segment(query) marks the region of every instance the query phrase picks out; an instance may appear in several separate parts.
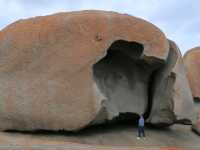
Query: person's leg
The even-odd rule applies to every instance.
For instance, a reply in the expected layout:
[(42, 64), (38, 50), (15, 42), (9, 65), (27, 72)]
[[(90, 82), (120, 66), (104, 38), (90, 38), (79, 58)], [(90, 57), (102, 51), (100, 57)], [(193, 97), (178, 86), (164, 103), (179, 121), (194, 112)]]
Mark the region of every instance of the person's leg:
[(138, 138), (142, 137), (141, 136), (141, 128), (142, 127), (138, 126)]
[(144, 138), (145, 136), (145, 134), (144, 127), (142, 127), (142, 134)]

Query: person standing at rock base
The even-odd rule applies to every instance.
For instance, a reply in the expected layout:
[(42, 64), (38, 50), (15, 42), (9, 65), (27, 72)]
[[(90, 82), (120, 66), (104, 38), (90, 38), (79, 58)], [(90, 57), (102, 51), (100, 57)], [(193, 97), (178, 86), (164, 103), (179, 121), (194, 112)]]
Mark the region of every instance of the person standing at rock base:
[(138, 135), (137, 139), (141, 139), (139, 138), (144, 137), (145, 140), (145, 134), (144, 127), (145, 123), (143, 115), (140, 115), (140, 117), (138, 121)]

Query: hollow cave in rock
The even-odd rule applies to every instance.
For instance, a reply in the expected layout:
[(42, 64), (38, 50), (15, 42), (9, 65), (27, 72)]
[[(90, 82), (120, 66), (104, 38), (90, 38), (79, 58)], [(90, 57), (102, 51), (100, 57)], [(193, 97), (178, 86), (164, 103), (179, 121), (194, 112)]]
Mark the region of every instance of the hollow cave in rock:
[(122, 40), (119, 40), (112, 43), (110, 47), (108, 48), (106, 56), (101, 59), (95, 64), (93, 66), (93, 71), (94, 79), (100, 92), (104, 95), (106, 99), (102, 103), (104, 109), (100, 113), (105, 115), (101, 115), (101, 122), (108, 120), (136, 120), (139, 114), (143, 114), (145, 118), (147, 118), (151, 110), (153, 92), (154, 90), (154, 80), (156, 72), (160, 67), (162, 63), (155, 58), (147, 57), (143, 56), (143, 52), (144, 48), (142, 44), (135, 42), (130, 42)]

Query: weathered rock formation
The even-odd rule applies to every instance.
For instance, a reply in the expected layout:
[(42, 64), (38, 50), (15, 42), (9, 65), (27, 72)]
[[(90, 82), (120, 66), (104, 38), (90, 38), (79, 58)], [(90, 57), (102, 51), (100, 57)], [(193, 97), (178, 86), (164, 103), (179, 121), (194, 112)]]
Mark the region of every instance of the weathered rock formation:
[(193, 130), (200, 134), (200, 100), (200, 70), (199, 66), (200, 62), (200, 47), (197, 47), (192, 49), (187, 51), (187, 52), (184, 56), (184, 63), (186, 70), (187, 77), (189, 82), (192, 93), (193, 98), (194, 100), (195, 110), (197, 118), (196, 120), (196, 124), (193, 125)]
[[(155, 78), (155, 85), (153, 93), (153, 104), (151, 114), (149, 118), (150, 122), (154, 124), (164, 123), (169, 124), (169, 123), (173, 124), (175, 120), (182, 123), (187, 124), (193, 122), (194, 122), (194, 108), (193, 101), (189, 85), (187, 79), (183, 63), (182, 56), (179, 49), (176, 44), (172, 41), (169, 40), (170, 50), (169, 48), (169, 53), (166, 64), (158, 70), (156, 75)], [(189, 120), (187, 119), (190, 118)]]
[(169, 125), (177, 121), (177, 119), (192, 119), (188, 108), (193, 107), (190, 93), (182, 66), (181, 56), (179, 51), (173, 43), (169, 43), (164, 34), (155, 26), (143, 20), (128, 15), (111, 12), (97, 11), (80, 11), (82, 12), (62, 13), (49, 16), (32, 18), (18, 21), (0, 31), (0, 129), (33, 130), (41, 129), (50, 130), (57, 130), (61, 129), (70, 130), (77, 130), (91, 124), (101, 123), (108, 120), (112, 120), (121, 115), (132, 114), (144, 114), (150, 123)]
[(172, 71), (176, 75), (176, 79), (175, 81), (173, 91), (174, 89), (173, 95), (174, 107), (174, 111), (177, 117), (177, 120), (183, 121), (183, 123), (189, 123), (186, 118), (190, 118), (191, 123), (194, 123), (195, 118), (194, 105), (191, 91), (189, 83), (187, 78), (186, 71), (184, 65), (182, 56), (180, 51), (176, 44), (173, 42), (170, 43), (172, 49), (174, 49), (174, 51), (176, 54), (177, 59)]

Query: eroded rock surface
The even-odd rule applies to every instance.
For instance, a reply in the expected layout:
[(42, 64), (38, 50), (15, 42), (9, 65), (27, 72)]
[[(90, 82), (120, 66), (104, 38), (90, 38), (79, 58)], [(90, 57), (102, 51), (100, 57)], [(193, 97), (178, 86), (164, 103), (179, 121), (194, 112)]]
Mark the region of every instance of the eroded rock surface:
[(192, 123), (190, 122), (194, 120), (194, 107), (192, 98), (191, 93), (184, 68), (182, 57), (180, 51), (174, 42), (169, 40), (170, 47), (169, 54), (167, 59), (167, 63), (157, 71), (157, 73), (155, 77), (155, 83), (152, 93), (153, 93), (152, 97), (152, 101), (153, 103), (152, 108), (149, 119), (148, 119), (151, 123), (159, 125), (167, 125), (172, 124), (177, 121), (184, 123)]
[(170, 41), (170, 45), (171, 49), (173, 49), (176, 54), (177, 59), (172, 71), (176, 76), (176, 78), (173, 89), (173, 93), (174, 109), (175, 114), (177, 118), (177, 120), (182, 121), (184, 122), (181, 122), (187, 124), (189, 123), (193, 123), (195, 119), (195, 116), (194, 105), (191, 91), (187, 77), (186, 72), (184, 65), (182, 56), (180, 51), (177, 45), (172, 41)]
[[(168, 41), (163, 33), (155, 26), (141, 19), (128, 15), (102, 11), (80, 11), (82, 12), (61, 13), (53, 15), (22, 20), (16, 22), (7, 27), (0, 32), (0, 100), (0, 130), (10, 129), (21, 130), (36, 130), (40, 129), (49, 130), (79, 130), (91, 124), (102, 123), (105, 121), (114, 119), (122, 114), (144, 114), (145, 118), (149, 118), (149, 122), (155, 124), (164, 124), (169, 125), (175, 122), (179, 115), (183, 117), (187, 106), (191, 104), (190, 95), (188, 97), (187, 82), (180, 83), (180, 80), (185, 80), (184, 73), (180, 67), (176, 67), (181, 57), (176, 50)], [(179, 97), (174, 96), (174, 90), (179, 92)], [(187, 87), (180, 91), (179, 88), (182, 84)]]
[(109, 119), (109, 120), (122, 114), (131, 113), (140, 114), (144, 114), (148, 110), (149, 100), (149, 94), (151, 86), (152, 74), (155, 70), (159, 68), (163, 62), (162, 62), (155, 58), (151, 60), (153, 62), (148, 62), (145, 58), (141, 58), (143, 50), (143, 46), (133, 42), (117, 41), (112, 44), (110, 48), (108, 49), (106, 57), (97, 62), (94, 66), (94, 77), (98, 87), (104, 96), (106, 98), (102, 102), (104, 111), (99, 113), (104, 113), (104, 120)]
[[(111, 12), (95, 11), (82, 11), (84, 12), (63, 13), (50, 16), (21, 20), (9, 26), (0, 32), (0, 50), (1, 54), (0, 59), (1, 63), (0, 76), (0, 86), (1, 104), (0, 115), (0, 129), (9, 129), (26, 130), (43, 129), (56, 130), (60, 129), (73, 130), (80, 129), (91, 123), (96, 117), (101, 110), (103, 101), (105, 97), (97, 87), (96, 83), (93, 79), (93, 65), (105, 56), (109, 47), (116, 41), (121, 40), (125, 43), (129, 41), (134, 41), (138, 43), (142, 46), (137, 59), (146, 59), (149, 65), (154, 64), (153, 57), (160, 61), (165, 61), (168, 53), (168, 43), (164, 35), (158, 28), (147, 22), (134, 17)], [(117, 101), (116, 106), (109, 106), (109, 118), (114, 117), (122, 108), (122, 112), (130, 111), (136, 113), (144, 113), (147, 103), (146, 87), (145, 83), (148, 82), (149, 75), (139, 76), (139, 72), (135, 74), (135, 79), (129, 78), (125, 75), (128, 71), (133, 73), (135, 69), (139, 71), (143, 68), (136, 67), (132, 70), (123, 70), (122, 64), (129, 66), (135, 63), (129, 60), (134, 59), (124, 55), (129, 55), (129, 50), (122, 55), (117, 53), (115, 54), (119, 56), (114, 57), (113, 61), (119, 57), (127, 62), (119, 62), (114, 69), (122, 70), (119, 82), (115, 82), (117, 86), (123, 84), (122, 89), (117, 89), (111, 96), (111, 101), (119, 95), (119, 91), (125, 95), (130, 94), (127, 99), (120, 97)], [(137, 87), (141, 92), (130, 103), (134, 105), (134, 101), (141, 104), (133, 109), (128, 105), (121, 107), (120, 100), (129, 102), (133, 95), (125, 88), (131, 85), (133, 93), (137, 93)], [(129, 80), (140, 80), (143, 82), (139, 85), (126, 82)], [(141, 102), (137, 99), (141, 97)]]

